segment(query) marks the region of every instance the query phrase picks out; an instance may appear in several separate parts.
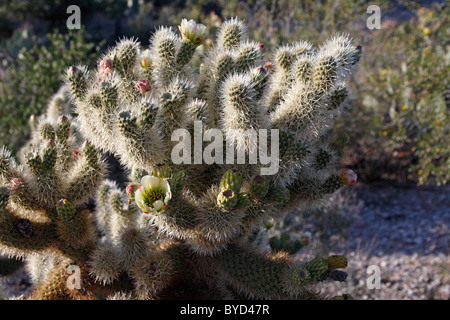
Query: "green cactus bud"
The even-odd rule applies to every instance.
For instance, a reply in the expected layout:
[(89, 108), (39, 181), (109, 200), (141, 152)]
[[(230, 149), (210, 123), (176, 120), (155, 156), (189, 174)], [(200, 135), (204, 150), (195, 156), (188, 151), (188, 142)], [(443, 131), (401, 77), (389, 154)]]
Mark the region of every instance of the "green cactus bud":
[(88, 141), (85, 141), (83, 144), (83, 152), (85, 157), (88, 164), (91, 168), (98, 168), (98, 163), (99, 159), (97, 151), (93, 145)]
[(240, 193), (236, 196), (238, 196), (238, 202), (236, 206), (236, 208), (242, 209), (245, 208), (249, 207), (251, 203), (250, 197), (249, 197), (248, 193)]
[(137, 119), (134, 117), (132, 117), (130, 112), (126, 111), (119, 113), (119, 127), (120, 131), (125, 137), (130, 138), (136, 137), (139, 135), (137, 125)]
[(30, 170), (32, 172), (36, 175), (39, 175), (43, 173), (44, 171), (41, 158), (38, 153), (29, 153), (26, 157), (25, 161), (26, 165)]
[(185, 181), (185, 175), (186, 175), (184, 171), (180, 171), (176, 173), (175, 173), (171, 179), (170, 180), (170, 184), (172, 192), (176, 192), (180, 190), (184, 187)]
[(231, 19), (224, 22), (221, 29), (219, 34), (218, 41), (219, 45), (226, 49), (231, 50), (238, 47), (245, 33), (245, 28), (242, 22), (236, 19)]
[(337, 67), (336, 62), (333, 57), (324, 57), (318, 61), (315, 67), (313, 74), (313, 81), (314, 85), (318, 90), (319, 92), (323, 92), (328, 90), (332, 85), (336, 78), (337, 72)]
[(122, 71), (125, 73), (129, 72), (132, 69), (137, 58), (137, 44), (135, 41), (129, 40), (123, 40), (118, 46), (118, 58)]
[(39, 131), (43, 140), (54, 140), (55, 138), (55, 130), (51, 124), (44, 122), (46, 123), (42, 123), (39, 127)]
[(328, 152), (327, 151), (322, 149), (316, 154), (314, 167), (318, 170), (324, 169), (329, 163), (331, 161), (332, 157), (332, 155)]
[(326, 261), (322, 258), (321, 257), (317, 257), (313, 259), (304, 264), (305, 265), (302, 266), (308, 270), (310, 274), (312, 279), (316, 281), (321, 281), (325, 280), (328, 276), (328, 265)]
[(0, 187), (0, 215), (6, 206), (8, 202), (9, 198), (9, 192), (8, 188), (4, 187)]
[(43, 151), (42, 160), (42, 168), (47, 171), (49, 171), (53, 169), (56, 163), (57, 159), (57, 154), (56, 145), (54, 141), (52, 140), (48, 140), (46, 144), (46, 146)]
[(329, 256), (326, 260), (327, 261), (329, 270), (340, 269), (346, 268), (348, 264), (347, 258), (345, 256), (341, 255), (331, 255), (333, 256)]
[(249, 45), (245, 45), (241, 48), (237, 58), (235, 62), (235, 69), (240, 72), (244, 72), (249, 70), (251, 68), (259, 63), (262, 59), (262, 54), (260, 49), (256, 46), (252, 44), (247, 44)]
[(56, 208), (59, 215), (63, 220), (67, 222), (71, 220), (76, 216), (77, 212), (75, 208), (70, 202), (65, 199), (60, 199), (56, 205)]
[(289, 189), (283, 188), (273, 188), (275, 189), (270, 190), (268, 194), (269, 198), (277, 202), (285, 202), (289, 201), (290, 197), (290, 194)]
[(346, 272), (339, 270), (332, 270), (329, 274), (329, 278), (332, 280), (340, 282), (345, 282), (348, 276)]
[(219, 194), (217, 198), (217, 205), (227, 210), (232, 210), (237, 204), (239, 200), (238, 196), (235, 192), (230, 189), (226, 189)]
[(56, 130), (56, 136), (59, 142), (64, 143), (69, 139), (70, 133), (70, 122), (68, 118), (63, 115), (59, 117)]
[(344, 101), (347, 97), (348, 96), (348, 92), (346, 88), (344, 86), (343, 88), (337, 89), (334, 92), (330, 99), (330, 103), (328, 107), (328, 110), (333, 110), (338, 108)]
[(241, 186), (242, 182), (242, 178), (238, 173), (233, 170), (229, 169), (223, 176), (220, 183), (220, 186), (222, 190), (231, 189), (235, 194), (239, 193)]
[(172, 175), (172, 170), (166, 165), (159, 165), (161, 166), (157, 166), (152, 172), (152, 175), (158, 177), (166, 179), (170, 179)]
[(158, 108), (155, 104), (149, 103), (143, 103), (141, 107), (141, 114), (139, 118), (139, 122), (138, 123), (141, 128), (151, 128), (154, 123), (158, 109)]
[(297, 81), (301, 82), (302, 83), (306, 83), (311, 79), (312, 69), (312, 64), (307, 60), (301, 59), (296, 62), (295, 67), (295, 74)]
[(197, 45), (190, 40), (188, 39), (183, 39), (183, 40), (179, 49), (176, 55), (176, 62), (179, 67), (182, 67), (188, 63), (192, 58), (196, 50), (197, 46)]
[(269, 190), (269, 185), (266, 179), (258, 175), (259, 176), (254, 177), (250, 183), (249, 192), (252, 197), (257, 199), (261, 199), (265, 197), (267, 194)]
[(292, 281), (297, 285), (301, 285), (306, 283), (310, 281), (311, 279), (310, 273), (309, 272), (306, 268), (300, 267), (293, 269), (289, 279)]
[(217, 73), (219, 78), (222, 79), (232, 71), (234, 67), (234, 64), (233, 59), (231, 55), (227, 53), (224, 53), (217, 58), (217, 64), (216, 62), (217, 69)]
[(102, 108), (102, 99), (100, 95), (96, 93), (92, 93), (94, 94), (89, 94), (87, 98), (87, 102), (88, 106), (94, 109), (98, 109), (97, 110)]
[(112, 191), (109, 197), (109, 203), (110, 207), (113, 211), (114, 212), (120, 215), (124, 213), (123, 207), (124, 205), (122, 197), (120, 192), (116, 191)]
[(288, 71), (293, 61), (293, 57), (291, 52), (290, 52), (289, 48), (285, 47), (283, 47), (278, 50), (275, 58), (279, 66), (285, 70), (286, 71)]
[(158, 44), (157, 51), (162, 61), (164, 62), (168, 65), (170, 65), (174, 62), (176, 54), (175, 55), (176, 48), (174, 40), (171, 38), (165, 38), (160, 40)]
[(111, 186), (107, 184), (103, 184), (98, 188), (97, 192), (97, 196), (98, 202), (99, 203), (104, 206), (105, 206), (109, 196), (111, 188)]
[(131, 181), (136, 182), (140, 182), (143, 177), (149, 174), (146, 170), (138, 168), (134, 168), (132, 171), (130, 178)]
[(66, 72), (66, 78), (73, 95), (76, 99), (81, 100), (84, 98), (86, 91), (87, 87), (86, 74), (86, 69), (73, 66), (70, 66)]
[(105, 81), (101, 83), (100, 92), (101, 100), (107, 112), (109, 112), (115, 109), (117, 105), (118, 96), (118, 92), (116, 86), (110, 82)]
[(333, 175), (327, 179), (323, 184), (321, 188), (323, 193), (328, 194), (329, 194), (333, 193), (339, 189), (343, 186), (342, 182), (340, 180), (338, 175)]

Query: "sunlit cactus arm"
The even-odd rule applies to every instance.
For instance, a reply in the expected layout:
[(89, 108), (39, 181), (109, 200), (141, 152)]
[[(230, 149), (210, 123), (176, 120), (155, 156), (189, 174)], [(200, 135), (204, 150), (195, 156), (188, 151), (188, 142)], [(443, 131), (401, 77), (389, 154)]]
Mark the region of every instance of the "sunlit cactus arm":
[(103, 177), (105, 170), (104, 165), (101, 160), (97, 151), (90, 142), (86, 141), (82, 147), (82, 153), (71, 171), (70, 171), (64, 186), (64, 195), (69, 201), (75, 204), (82, 203), (94, 195)]

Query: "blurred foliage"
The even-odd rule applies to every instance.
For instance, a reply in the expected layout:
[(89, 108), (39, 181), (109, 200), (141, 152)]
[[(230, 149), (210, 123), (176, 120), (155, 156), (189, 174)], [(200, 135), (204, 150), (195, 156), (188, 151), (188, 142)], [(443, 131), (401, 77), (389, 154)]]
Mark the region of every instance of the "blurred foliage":
[[(65, 68), (77, 62), (86, 61), (93, 65), (98, 56), (99, 46), (89, 43), (85, 30), (70, 32), (64, 35), (57, 32), (48, 35), (49, 45), (35, 45), (29, 49), (25, 47), (19, 51), (17, 59), (11, 62), (4, 58), (3, 63), (6, 68), (6, 72), (0, 85), (0, 103), (2, 107), (0, 111), (0, 145), (6, 145), (15, 153), (24, 142), (28, 133), (28, 119), (33, 114), (39, 114), (43, 112), (50, 98), (57, 90), (61, 84), (61, 76)], [(3, 54), (7, 54), (8, 49), (2, 49)]]
[[(450, 48), (449, 7), (438, 7), (429, 9), (421, 8), (415, 10), (416, 18), (412, 21), (405, 21), (390, 29), (377, 31), (370, 46), (365, 49), (366, 55), (362, 62), (363, 72), (359, 72), (359, 78), (355, 80), (356, 90), (355, 101), (343, 126), (355, 140), (364, 153), (361, 157), (360, 174), (369, 174), (372, 178), (379, 177), (393, 170), (394, 177), (413, 180), (423, 183), (446, 184), (450, 178), (450, 147), (448, 143), (450, 110), (449, 106)], [(358, 146), (354, 153), (358, 154)]]

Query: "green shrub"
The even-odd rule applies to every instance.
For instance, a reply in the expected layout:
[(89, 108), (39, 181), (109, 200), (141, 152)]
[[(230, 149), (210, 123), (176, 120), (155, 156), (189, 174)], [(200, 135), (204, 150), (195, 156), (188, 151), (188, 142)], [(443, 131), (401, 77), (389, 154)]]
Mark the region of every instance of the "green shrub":
[(8, 65), (5, 76), (0, 86), (0, 102), (1, 106), (0, 113), (0, 143), (8, 146), (16, 153), (19, 146), (23, 145), (29, 130), (27, 124), (29, 117), (33, 114), (39, 114), (44, 111), (49, 99), (57, 90), (61, 84), (61, 72), (74, 61), (86, 61), (92, 65), (95, 60), (95, 56), (100, 47), (89, 42), (85, 31), (81, 30), (63, 35), (56, 32), (48, 35), (49, 45), (35, 45), (29, 49), (24, 48), (19, 52), (17, 60)]

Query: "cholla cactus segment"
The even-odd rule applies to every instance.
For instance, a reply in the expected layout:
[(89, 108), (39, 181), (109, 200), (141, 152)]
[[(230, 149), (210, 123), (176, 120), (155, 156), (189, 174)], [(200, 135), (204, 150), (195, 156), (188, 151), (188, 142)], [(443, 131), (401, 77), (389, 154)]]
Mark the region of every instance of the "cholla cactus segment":
[(239, 197), (237, 193), (230, 189), (226, 189), (222, 191), (218, 194), (217, 201), (218, 206), (223, 208), (227, 210), (231, 210), (236, 207), (239, 201)]
[(343, 168), (339, 176), (339, 179), (342, 184), (348, 186), (352, 186), (356, 183), (357, 179), (357, 175), (356, 174), (353, 170), (346, 168), (344, 170)]
[(310, 273), (311, 277), (317, 281), (321, 281), (325, 280), (328, 276), (328, 265), (326, 261), (326, 260), (321, 257), (317, 257), (313, 259), (304, 264), (303, 267), (307, 269)]
[(242, 176), (238, 173), (236, 171), (229, 169), (231, 170), (227, 170), (227, 171), (222, 177), (220, 184), (221, 189), (224, 190), (229, 189), (238, 194), (241, 188), (242, 180)]
[(168, 203), (172, 197), (172, 195), (169, 183), (165, 180), (161, 178), (153, 176), (148, 175), (143, 177), (141, 181), (141, 185), (135, 193), (135, 200), (137, 205), (142, 209), (144, 213), (151, 213), (155, 215), (158, 215), (165, 211), (168, 207)]
[(269, 184), (267, 180), (263, 177), (258, 175), (250, 182), (250, 189), (249, 191), (251, 196), (257, 199), (259, 199), (264, 198), (267, 194), (269, 190)]
[(202, 44), (205, 40), (206, 36), (206, 26), (202, 25), (203, 24), (198, 24), (193, 20), (182, 19), (181, 25), (179, 26), (179, 30), (183, 37), (186, 39), (190, 40), (193, 44), (198, 45)]
[(56, 205), (56, 210), (57, 208), (58, 213), (65, 221), (69, 221), (73, 219), (77, 214), (77, 212), (75, 208), (70, 202), (65, 199), (60, 199)]
[(170, 179), (172, 176), (172, 171), (169, 166), (165, 165), (160, 165), (162, 166), (158, 166), (153, 170), (152, 175), (158, 177), (165, 179)]
[(327, 261), (329, 270), (340, 269), (346, 268), (348, 264), (347, 258), (345, 256), (341, 255), (331, 255), (333, 256), (329, 256), (326, 260)]
[(72, 66), (67, 69), (66, 74), (66, 80), (71, 90), (72, 94), (75, 99), (82, 100), (85, 96), (87, 88), (87, 77), (88, 77), (86, 68), (81, 66)]
[(39, 127), (39, 131), (41, 135), (44, 140), (54, 140), (55, 138), (55, 131), (52, 125), (49, 123), (43, 122), (45, 123), (41, 123)]
[(240, 193), (236, 196), (238, 196), (238, 201), (236, 205), (236, 208), (243, 209), (249, 207), (251, 203), (251, 200), (248, 193)]
[(226, 49), (230, 50), (238, 47), (241, 42), (246, 36), (247, 29), (243, 22), (237, 18), (234, 18), (227, 20), (223, 23), (218, 36), (218, 45)]
[(342, 187), (343, 185), (338, 175), (332, 175), (323, 183), (322, 188), (322, 189), (325, 194), (329, 194), (333, 193)]
[(6, 206), (8, 202), (9, 196), (9, 192), (8, 188), (4, 187), (0, 187), (0, 214)]
[(332, 270), (331, 272), (330, 270), (329, 278), (332, 280), (340, 282), (345, 282), (347, 278), (348, 274), (346, 272), (339, 270)]
[(184, 171), (180, 171), (176, 173), (175, 173), (170, 180), (171, 189), (173, 192), (177, 192), (181, 190), (184, 187), (185, 183), (186, 174)]

